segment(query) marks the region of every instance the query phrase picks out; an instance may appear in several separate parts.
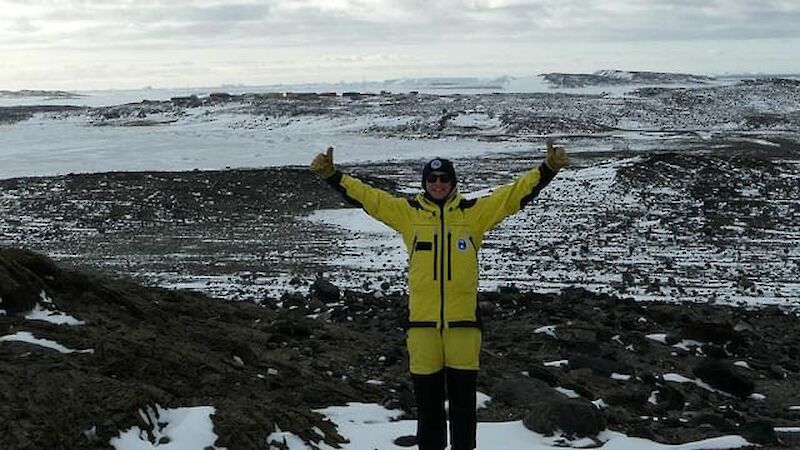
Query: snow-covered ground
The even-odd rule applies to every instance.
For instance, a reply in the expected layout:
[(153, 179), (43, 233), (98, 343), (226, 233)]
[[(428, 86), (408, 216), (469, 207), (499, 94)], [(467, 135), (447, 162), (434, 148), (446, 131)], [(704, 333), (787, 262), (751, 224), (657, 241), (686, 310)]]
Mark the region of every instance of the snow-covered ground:
[(344, 163), (385, 160), (389, 154), (394, 159), (414, 159), (437, 155), (445, 157), (472, 156), (521, 150), (526, 144), (511, 142), (498, 143), (456, 140), (430, 140), (421, 145), (419, 141), (403, 139), (388, 139), (360, 134), (376, 119), (372, 117), (342, 119), (311, 117), (272, 120), (265, 123), (244, 113), (237, 106), (229, 108), (202, 108), (192, 110), (177, 123), (146, 127), (92, 126), (86, 117), (74, 117), (58, 120), (43, 116), (11, 125), (0, 124), (0, 179), (7, 178), (115, 171), (173, 171), (297, 165), (306, 165), (317, 153), (331, 145), (344, 150), (337, 153), (337, 162)]
[[(2, 98), (0, 104), (37, 104), (114, 105), (220, 91), (231, 93), (270, 92), (418, 91), (446, 95), (315, 99), (294, 102), (271, 98), (260, 103), (245, 98), (185, 108), (171, 104), (135, 103), (115, 111), (124, 117), (104, 117), (108, 110), (38, 112), (31, 119), (0, 124), (0, 179), (112, 171), (180, 171), (250, 167), (306, 166), (316, 153), (333, 144), (337, 164), (381, 164), (378, 176), (393, 179), (406, 194), (418, 191), (418, 175), (403, 172), (403, 168), (436, 155), (457, 160), (465, 191), (484, 192), (541, 161), (544, 135), (554, 135), (576, 162), (543, 191), (535, 203), (507, 220), (487, 236), (481, 254), (482, 290), (511, 286), (552, 292), (571, 285), (648, 300), (704, 301), (737, 304), (796, 304), (800, 296), (797, 278), (799, 233), (786, 222), (775, 228), (750, 226), (744, 216), (723, 225), (737, 248), (703, 240), (690, 222), (675, 224), (673, 209), (697, 208), (691, 197), (674, 186), (654, 187), (647, 193), (614, 189), (619, 171), (656, 151), (707, 153), (728, 146), (736, 150), (790, 153), (800, 140), (796, 119), (800, 98), (794, 82), (738, 85), (738, 79), (720, 79), (706, 85), (669, 85), (672, 91), (633, 92), (645, 84), (552, 89), (541, 77), (491, 79), (397, 80), (382, 83), (252, 87), (235, 86), (196, 89), (83, 92), (81, 97), (66, 99)], [(173, 237), (192, 246), (136, 261), (137, 254), (103, 255), (97, 259), (108, 267), (121, 269), (158, 260), (176, 261), (171, 271), (140, 266), (130, 275), (168, 287), (198, 289), (220, 297), (261, 298), (308, 288), (296, 283), (297, 272), (280, 267), (283, 262), (331, 267), (326, 272), (340, 287), (377, 289), (388, 279), (394, 289), (402, 289), (406, 255), (402, 244), (393, 233), (377, 227), (360, 212), (352, 210), (319, 210), (303, 219), (310, 227), (327, 227), (349, 237), (318, 253), (301, 241), (296, 249), (271, 249), (259, 254), (250, 251), (260, 236), (248, 235), (238, 241), (214, 235)], [(0, 242), (45, 250), (56, 259), (80, 262), (86, 258), (80, 247), (53, 245), (47, 236), (97, 238), (107, 223), (83, 228), (41, 211), (25, 210), (17, 215), (18, 206), (37, 191), (26, 189), (0, 190)], [(256, 268), (215, 273), (186, 271), (184, 262), (211, 257), (219, 267), (268, 261), (276, 269), (265, 275)], [(775, 196), (758, 185), (737, 186), (738, 198), (764, 202)], [(96, 216), (108, 204), (84, 197), (73, 206)], [(789, 222), (798, 201), (790, 195), (778, 201)], [(213, 254), (214, 239), (239, 247), (229, 253)], [(46, 188), (56, 197), (68, 190), (57, 180)], [(780, 175), (789, 186), (798, 174), (795, 168)], [(143, 206), (130, 203), (115, 206), (129, 212)], [(783, 165), (796, 168), (798, 163), (790, 158)], [(621, 213), (626, 223), (614, 221)], [(755, 208), (747, 214), (763, 214)]]
[[(339, 162), (421, 158), (436, 155), (449, 158), (518, 151), (526, 146), (520, 142), (453, 139), (437, 139), (421, 141), (410, 139), (390, 139), (362, 133), (372, 127), (389, 128), (428, 119), (412, 113), (376, 113), (342, 117), (292, 115), (280, 118), (251, 116), (247, 105), (234, 103), (187, 109), (179, 114), (148, 114), (149, 126), (115, 126), (114, 122), (100, 123), (96, 117), (59, 113), (37, 113), (32, 119), (14, 123), (0, 123), (0, 178), (112, 171), (221, 169), (231, 167), (249, 167), (305, 165), (316, 152), (331, 145), (346, 149), (339, 157)], [(493, 80), (473, 79), (437, 80), (396, 80), (372, 83), (262, 86), (230, 86), (188, 89), (148, 89), (124, 91), (86, 91), (73, 98), (23, 97), (0, 97), (0, 107), (35, 105), (67, 105), (97, 107), (139, 103), (143, 101), (167, 101), (174, 97), (193, 95), (206, 99), (210, 93), (223, 91), (230, 94), (296, 92), (416, 92), (451, 95), (505, 93), (538, 93), (580, 95), (603, 95), (607, 98), (619, 98), (609, 104), (621, 103), (632, 90), (656, 85), (622, 85), (570, 88), (552, 87), (540, 76)], [(461, 114), (452, 120), (455, 128), (472, 127), (494, 131), (500, 129), (497, 117), (481, 110)], [(610, 149), (621, 139), (634, 142), (625, 148), (637, 147), (635, 136), (622, 132), (607, 136), (609, 142), (602, 144)], [(688, 88), (705, 88), (730, 86), (739, 80), (732, 78), (717, 80), (709, 84), (684, 86)], [(590, 144), (586, 151), (597, 151), (597, 141)], [(629, 121), (627, 125), (640, 125), (639, 121)], [(654, 136), (646, 133), (645, 138), (651, 140)]]
[[(519, 421), (509, 422), (479, 423), (477, 431), (477, 448), (484, 450), (555, 450), (567, 448), (596, 448), (606, 450), (702, 450), (742, 448), (750, 444), (740, 436), (727, 436), (676, 445), (666, 445), (608, 430), (602, 432), (594, 439), (587, 438), (571, 440), (559, 435), (546, 436), (530, 431)], [(214, 446), (216, 439), (211, 418), (214, 413), (214, 407), (202, 407), (167, 409), (158, 406), (139, 413), (150, 423), (158, 423), (157, 431), (151, 441), (146, 432), (137, 427), (119, 432), (119, 437), (112, 439), (111, 444), (116, 450), (182, 450), (225, 449)], [(395, 438), (416, 434), (416, 420), (396, 420), (403, 412), (395, 410), (388, 410), (377, 404), (351, 403), (346, 406), (335, 406), (316, 411), (335, 423), (339, 433), (349, 441), (341, 446), (341, 450), (401, 450), (405, 448), (394, 443)], [(272, 449), (284, 444), (289, 450), (313, 450), (310, 446), (294, 434), (277, 430), (267, 437), (264, 448)], [(317, 447), (322, 450), (334, 450), (322, 441)], [(164, 445), (158, 442), (162, 438), (167, 438)]]
[[(726, 250), (690, 236), (678, 236), (660, 221), (671, 212), (644, 205), (634, 192), (621, 192), (612, 188), (618, 169), (636, 162), (637, 158), (610, 161), (564, 170), (540, 195), (534, 203), (508, 219), (487, 235), (480, 253), (481, 273), (480, 288), (489, 292), (511, 285), (521, 289), (556, 292), (567, 286), (581, 286), (593, 291), (621, 294), (615, 287), (623, 282), (623, 274), (630, 270), (645, 272), (659, 286), (648, 289), (647, 281), (623, 293), (639, 300), (684, 301), (710, 301), (729, 304), (800, 306), (800, 285), (793, 274), (800, 256), (797, 245), (800, 237), (796, 232), (774, 233), (770, 241), (736, 250)], [(353, 270), (369, 275), (344, 282), (354, 289), (371, 279), (375, 290), (379, 290), (380, 282), (405, 269), (407, 252), (396, 233), (359, 210), (317, 210), (306, 219), (342, 228), (351, 238), (344, 242), (334, 264), (346, 271)], [(631, 216), (639, 216), (631, 233), (616, 232), (613, 219), (616, 214), (619, 220)], [(735, 274), (749, 274), (758, 288), (746, 289), (739, 285)], [(785, 264), (775, 256), (780, 252), (773, 246), (784, 246), (787, 251)], [(693, 270), (713, 263), (716, 268), (712, 270)]]
[[(738, 436), (729, 436), (678, 445), (665, 445), (644, 439), (629, 437), (621, 433), (610, 431), (601, 432), (596, 439), (582, 439), (570, 440), (558, 435), (546, 436), (530, 431), (519, 421), (513, 422), (479, 423), (477, 433), (477, 448), (484, 450), (554, 450), (566, 448), (599, 448), (607, 450), (695, 450), (740, 448), (748, 445), (746, 440)], [(318, 411), (334, 422), (342, 435), (351, 441), (343, 446), (344, 450), (370, 450), (374, 449), (401, 450), (405, 448), (392, 443), (396, 437), (415, 434), (417, 422), (409, 420), (391, 421), (398, 412), (389, 411), (378, 405), (352, 403), (345, 407), (331, 407)], [(308, 446), (294, 436), (283, 433), (274, 433), (267, 440), (285, 441), (291, 450), (311, 450)], [(320, 449), (333, 450), (330, 446), (324, 445)]]

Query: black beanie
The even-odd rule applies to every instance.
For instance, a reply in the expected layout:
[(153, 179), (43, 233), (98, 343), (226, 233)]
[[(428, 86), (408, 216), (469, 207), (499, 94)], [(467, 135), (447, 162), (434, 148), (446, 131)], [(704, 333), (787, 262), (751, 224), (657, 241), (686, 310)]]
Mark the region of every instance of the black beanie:
[(436, 158), (425, 164), (422, 173), (422, 187), (425, 188), (425, 181), (428, 175), (432, 172), (442, 172), (448, 174), (452, 181), (454, 188), (457, 183), (457, 178), (454, 167), (451, 161), (443, 158)]

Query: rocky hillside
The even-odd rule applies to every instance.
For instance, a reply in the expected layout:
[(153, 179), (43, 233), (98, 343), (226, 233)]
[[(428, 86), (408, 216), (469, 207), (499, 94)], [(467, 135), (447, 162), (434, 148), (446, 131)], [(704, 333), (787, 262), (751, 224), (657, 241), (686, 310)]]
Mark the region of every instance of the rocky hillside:
[(606, 70), (600, 70), (591, 74), (573, 73), (549, 73), (544, 75), (545, 80), (553, 86), (564, 87), (605, 86), (616, 85), (659, 84), (702, 84), (714, 81), (713, 77), (691, 74), (636, 71)]
[[(223, 301), (187, 292), (142, 287), (131, 282), (67, 270), (39, 254), (6, 247), (0, 255), (0, 449), (68, 448), (73, 449), (108, 448), (110, 439), (131, 426), (151, 427), (137, 411), (156, 404), (166, 407), (215, 406), (213, 421), (219, 445), (233, 449), (262, 448), (266, 437), (277, 427), (318, 443), (317, 427), (331, 446), (342, 440), (333, 424), (311, 410), (350, 401), (373, 402), (404, 410), (408, 418), (415, 413), (406, 373), (403, 332), (399, 325), (406, 299), (343, 292), (319, 279), (305, 295), (287, 295), (275, 302), (252, 303)], [(770, 449), (792, 444), (792, 436), (775, 433), (773, 428), (800, 425), (800, 363), (800, 317), (773, 307), (753, 311), (719, 306), (643, 303), (571, 288), (558, 294), (538, 295), (515, 292), (483, 294), (480, 303), (486, 320), (485, 343), (479, 389), (494, 399), (479, 414), (479, 421), (523, 419), (528, 427), (546, 433), (557, 427), (577, 436), (590, 436), (605, 427), (663, 442), (675, 443), (737, 433)]]

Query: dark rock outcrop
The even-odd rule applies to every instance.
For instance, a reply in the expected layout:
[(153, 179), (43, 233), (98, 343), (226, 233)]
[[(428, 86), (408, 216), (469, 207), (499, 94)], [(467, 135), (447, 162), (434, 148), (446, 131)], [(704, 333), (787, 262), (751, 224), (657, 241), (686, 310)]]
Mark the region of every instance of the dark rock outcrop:
[[(376, 378), (385, 367), (367, 374), (346, 369), (357, 365), (368, 372), (366, 361), (378, 367), (377, 358), (371, 353), (372, 341), (343, 327), (331, 327), (288, 311), (277, 311), (252, 303), (233, 303), (212, 299), (199, 294), (141, 287), (127, 281), (107, 279), (59, 269), (46, 257), (25, 251), (0, 249), (0, 271), (5, 309), (10, 313), (0, 317), (0, 337), (22, 331), (86, 352), (65, 354), (26, 342), (0, 341), (0, 449), (68, 448), (72, 449), (107, 448), (110, 439), (131, 426), (149, 427), (137, 411), (156, 404), (166, 407), (209, 405), (215, 406), (214, 425), (221, 445), (231, 448), (261, 448), (268, 430), (286, 429), (311, 442), (323, 440), (332, 446), (341, 441), (335, 429), (312, 409), (360, 398), (379, 403), (383, 395), (365, 381), (366, 377)], [(77, 327), (24, 319), (21, 314), (31, 309), (44, 289), (52, 299), (52, 306), (86, 323)], [(322, 438), (312, 430), (315, 426), (325, 432)], [(92, 429), (91, 440), (80, 431)], [(342, 380), (343, 370), (347, 370), (347, 380)]]
[(616, 361), (600, 358), (595, 358), (583, 355), (577, 355), (569, 359), (569, 367), (572, 369), (576, 369), (587, 368), (598, 374), (603, 375), (608, 377), (615, 373), (618, 374), (633, 374), (633, 368), (628, 365), (620, 363)]
[(588, 402), (570, 399), (547, 400), (528, 413), (523, 420), (523, 424), (529, 429), (548, 436), (560, 431), (567, 437), (591, 437), (595, 436), (606, 427), (606, 421), (603, 415), (595, 406)]
[(311, 295), (316, 298), (325, 302), (334, 302), (340, 300), (340, 289), (328, 280), (320, 277), (315, 280), (311, 287)]
[[(70, 448), (83, 449), (106, 448), (110, 438), (132, 426), (148, 427), (137, 411), (156, 404), (166, 407), (210, 405), (217, 409), (213, 419), (219, 445), (235, 448), (257, 448), (276, 426), (305, 440), (334, 446), (342, 440), (334, 426), (313, 410), (352, 401), (373, 402), (404, 410), (407, 418), (414, 418), (415, 405), (408, 378), (402, 325), (407, 299), (345, 291), (332, 304), (310, 295), (284, 296), (280, 301), (228, 302), (193, 293), (141, 287), (125, 280), (104, 278), (59, 268), (47, 258), (27, 251), (4, 249), (0, 253), (4, 309), (13, 304), (5, 298), (25, 298), (0, 318), (0, 336), (25, 331), (74, 349), (94, 352), (64, 354), (22, 342), (0, 341), (0, 447), (7, 449)], [(740, 433), (770, 449), (779, 441), (769, 424), (796, 425), (799, 417), (790, 407), (800, 386), (800, 374), (791, 360), (800, 328), (797, 315), (774, 309), (751, 311), (708, 305), (647, 304), (646, 309), (629, 300), (572, 289), (558, 295), (481, 293), (479, 301), (493, 313), (485, 319), (484, 350), (478, 386), (493, 399), (479, 413), (479, 420), (520, 420), (538, 432), (594, 437), (604, 427), (670, 444)], [(689, 353), (642, 336), (657, 332), (677, 336), (689, 317), (699, 321), (712, 316), (729, 323), (746, 323), (727, 344), (700, 344), (700, 348), (713, 345), (735, 353), (749, 368), (709, 359), (703, 351)], [(25, 313), (38, 302), (41, 291), (45, 291), (54, 308), (85, 322), (77, 327), (24, 319)], [(533, 332), (544, 324), (553, 324), (557, 337)], [(708, 390), (692, 376), (734, 396)], [(92, 439), (77, 430), (92, 430)], [(400, 439), (404, 445), (413, 445), (412, 439)]]
[(46, 257), (30, 252), (14, 249), (0, 249), (0, 307), (10, 316), (30, 311), (34, 308), (45, 288), (45, 284), (36, 274), (40, 274), (51, 278), (57, 271), (55, 264)]
[(738, 368), (729, 362), (721, 360), (710, 359), (706, 359), (699, 362), (693, 369), (693, 373), (710, 385), (725, 392), (741, 397), (747, 396), (753, 393), (755, 388), (754, 382)]
[(493, 391), (495, 400), (500, 401), (512, 406), (528, 408), (534, 408), (546, 401), (564, 399), (563, 395), (556, 391), (546, 383), (538, 379), (532, 378), (515, 378), (501, 381), (495, 385)]

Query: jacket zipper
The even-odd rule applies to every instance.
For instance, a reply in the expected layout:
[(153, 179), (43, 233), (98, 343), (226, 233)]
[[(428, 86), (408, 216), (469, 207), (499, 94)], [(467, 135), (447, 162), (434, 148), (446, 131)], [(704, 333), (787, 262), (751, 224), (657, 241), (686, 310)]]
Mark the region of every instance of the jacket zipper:
[(445, 228), (444, 215), (444, 208), (443, 204), (440, 208), (440, 218), (442, 242), (441, 241), (442, 251), (442, 260), (439, 268), (441, 277), (440, 280), (440, 313), (441, 327), (442, 333), (445, 328), (445, 291), (444, 268), (444, 232)]

